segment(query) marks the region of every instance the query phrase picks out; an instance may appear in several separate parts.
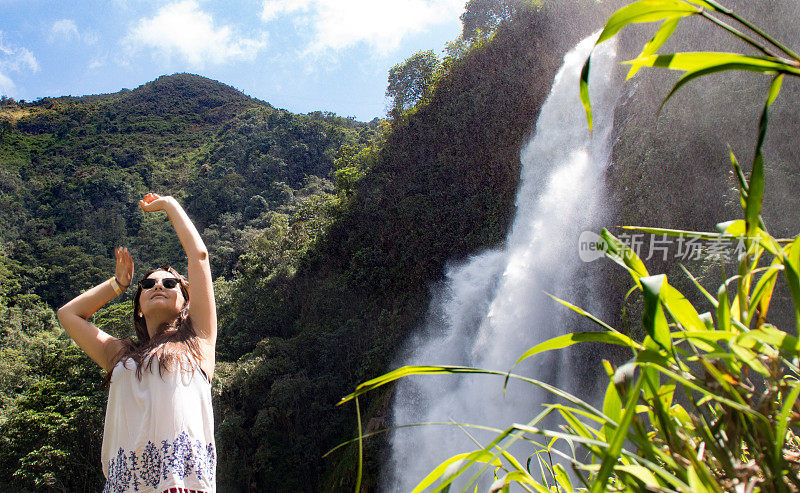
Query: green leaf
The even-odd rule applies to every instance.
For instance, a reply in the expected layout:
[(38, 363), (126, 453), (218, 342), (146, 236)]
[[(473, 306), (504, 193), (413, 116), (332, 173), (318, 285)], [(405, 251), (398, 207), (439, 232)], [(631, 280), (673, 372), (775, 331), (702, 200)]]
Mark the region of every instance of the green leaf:
[(653, 473), (647, 468), (637, 465), (625, 465), (623, 466), (616, 466), (615, 471), (624, 473), (634, 477), (641, 481), (646, 486), (658, 490), (659, 484)]
[(730, 341), (729, 346), (731, 350), (739, 359), (742, 362), (757, 372), (766, 377), (770, 376), (769, 370), (764, 365), (758, 358), (758, 355), (752, 351), (742, 346), (735, 341)]
[(361, 417), (359, 402), (356, 397), (355, 403), (357, 418), (358, 444), (358, 462), (357, 475), (355, 489), (356, 493), (360, 493), (362, 479), (363, 469), (363, 435)]
[(548, 293), (545, 293), (551, 298), (569, 308), (603, 328), (611, 333), (620, 334), (619, 332), (609, 325), (594, 316), (590, 313), (566, 301), (552, 295)]
[(665, 274), (658, 275), (640, 278), (644, 296), (644, 302), (643, 325), (649, 336), (664, 349), (670, 350), (672, 346), (671, 338), (667, 320), (664, 311), (662, 304), (662, 289), (667, 283)]
[(786, 436), (786, 431), (788, 427), (788, 418), (796, 401), (800, 395), (800, 386), (796, 380), (793, 386), (789, 393), (784, 399), (778, 419), (776, 429), (776, 441), (774, 447), (774, 454), (776, 458), (781, 457)]
[(678, 237), (695, 238), (709, 240), (715, 240), (721, 237), (720, 233), (694, 231), (663, 228), (636, 226), (623, 226), (624, 229), (640, 231), (655, 235), (664, 235)]
[(579, 83), (579, 91), (580, 99), (584, 108), (586, 115), (588, 127), (591, 132), (593, 129), (593, 119), (589, 91), (589, 79), (591, 55), (587, 59), (582, 68)]
[(443, 475), (449, 470), (450, 466), (462, 462), (484, 462), (496, 466), (502, 466), (501, 462), (489, 452), (482, 450), (478, 450), (472, 452), (459, 454), (449, 458), (443, 462), (430, 473), (413, 489), (412, 493), (417, 493), (422, 491), (444, 476)]
[(605, 241), (605, 254), (614, 261), (628, 270), (638, 286), (640, 284), (639, 278), (648, 276), (649, 274), (643, 263), (636, 253), (612, 234), (605, 228), (601, 231), (600, 236)]
[[(657, 31), (653, 38), (644, 46), (642, 51), (637, 58), (645, 58), (654, 55), (658, 50), (669, 38), (675, 30), (681, 17), (674, 17), (665, 20)], [(643, 65), (634, 63), (627, 75), (626, 79), (630, 79)]]
[[(510, 492), (508, 486), (512, 482), (527, 484), (533, 486), (534, 490), (540, 493), (551, 493), (551, 491), (537, 482), (525, 471), (514, 471), (504, 476), (502, 480), (505, 485), (500, 491)], [(491, 491), (498, 491), (494, 489)]]
[(731, 328), (731, 309), (729, 304), (727, 286), (723, 283), (718, 290), (717, 319), (717, 328), (723, 332), (729, 332)]
[(746, 235), (746, 221), (741, 219), (735, 220), (719, 223), (716, 226), (721, 233), (737, 237)]
[(685, 297), (682, 293), (672, 286), (665, 282), (661, 291), (661, 297), (663, 305), (672, 316), (676, 320), (688, 331), (704, 331), (706, 327), (695, 308)]
[(749, 317), (745, 324), (747, 327), (751, 326), (752, 319), (758, 312), (759, 316), (758, 326), (763, 323), (767, 314), (772, 295), (777, 281), (777, 273), (783, 269), (780, 258), (776, 258), (770, 267), (760, 278), (756, 284), (751, 297), (751, 306), (758, 306), (758, 310), (751, 310)]
[(748, 191), (746, 178), (736, 157), (732, 149), (729, 146), (729, 156), (739, 187), (739, 191), (740, 203), (743, 211), (745, 210)]
[[(640, 63), (646, 66), (688, 72), (685, 76), (694, 73), (711, 69), (716, 72), (727, 70), (743, 70), (770, 73), (789, 73), (793, 75), (800, 75), (800, 69), (777, 58), (762, 56), (752, 56), (726, 52), (683, 52), (661, 55), (653, 55), (624, 62), (626, 64)], [(774, 101), (774, 96), (770, 95), (769, 105)]]
[(564, 348), (580, 342), (600, 342), (627, 347), (634, 349), (642, 349), (641, 345), (623, 334), (616, 332), (581, 332), (562, 335), (543, 342), (529, 349), (518, 358), (514, 365), (515, 366), (524, 360), (536, 354), (551, 350)]
[(800, 340), (796, 337), (767, 324), (759, 328), (740, 335), (740, 343), (744, 343), (750, 340), (755, 341), (775, 347), (779, 351), (787, 358), (793, 358), (800, 354)]
[(613, 431), (619, 427), (617, 425), (622, 417), (622, 401), (612, 378), (606, 389), (603, 405), (603, 413), (610, 418), (610, 422), (603, 423), (602, 431), (607, 441), (613, 434)]
[(769, 109), (776, 99), (780, 91), (783, 75), (778, 75), (772, 81), (767, 99), (763, 109), (759, 125), (759, 131), (756, 148), (750, 180), (748, 186), (748, 197), (745, 210), (745, 216), (747, 224), (746, 234), (749, 238), (754, 236), (759, 225), (759, 218), (761, 210), (764, 190), (764, 160), (762, 151), (762, 147), (765, 140), (769, 117)]
[(560, 463), (556, 463), (554, 467), (555, 471), (555, 478), (559, 485), (568, 493), (574, 493), (574, 488), (568, 474), (564, 468)]
[(698, 289), (709, 301), (716, 309), (718, 303), (716, 299), (704, 288), (690, 271), (686, 267), (681, 264), (680, 266), (683, 271), (692, 282)]
[(597, 45), (611, 38), (628, 25), (635, 23), (642, 23), (659, 21), (665, 19), (677, 19), (702, 12), (700, 8), (678, 0), (640, 0), (617, 10), (609, 19), (598, 39)]
[(798, 235), (793, 242), (784, 249), (783, 259), (784, 271), (784, 275), (792, 297), (794, 302), (796, 321), (796, 327), (800, 329), (800, 235)]
[(679, 89), (692, 80), (712, 74), (732, 70), (749, 71), (772, 74), (777, 73), (782, 74), (787, 73), (796, 76), (800, 75), (800, 70), (776, 58), (749, 56), (736, 53), (706, 52), (688, 52), (663, 55), (655, 55), (641, 59), (630, 60), (624, 63), (649, 66), (687, 72), (678, 81), (662, 102), (662, 107)]
[(609, 442), (609, 446), (605, 454), (597, 477), (591, 489), (592, 493), (598, 493), (604, 490), (611, 474), (619, 459), (621, 450), (625, 440), (628, 435), (629, 428), (636, 413), (635, 408), (644, 382), (644, 378), (639, 378), (636, 382), (633, 388), (628, 391), (626, 405), (617, 429)]

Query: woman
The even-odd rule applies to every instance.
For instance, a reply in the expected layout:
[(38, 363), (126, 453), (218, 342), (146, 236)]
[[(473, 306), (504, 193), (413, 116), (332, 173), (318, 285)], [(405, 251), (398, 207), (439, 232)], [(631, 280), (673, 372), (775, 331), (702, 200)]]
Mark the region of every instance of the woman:
[(149, 193), (139, 203), (145, 212), (166, 211), (188, 258), (189, 283), (168, 265), (150, 272), (140, 281), (134, 300), (135, 339), (121, 340), (107, 334), (88, 321), (92, 314), (127, 289), (133, 277), (133, 261), (126, 248), (116, 248), (116, 276), (76, 297), (58, 310), (58, 318), (65, 330), (88, 355), (106, 371), (110, 385), (101, 456), (106, 482), (104, 492), (215, 492), (216, 455), (210, 389), (214, 371), (217, 328), (216, 310), (207, 248), (192, 223), (175, 198)]

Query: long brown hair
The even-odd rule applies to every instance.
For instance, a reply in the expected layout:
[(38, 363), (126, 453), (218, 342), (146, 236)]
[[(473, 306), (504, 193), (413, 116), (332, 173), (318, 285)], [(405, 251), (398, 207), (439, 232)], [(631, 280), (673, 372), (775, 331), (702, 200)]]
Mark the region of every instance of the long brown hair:
[[(144, 368), (152, 372), (153, 359), (158, 359), (159, 376), (163, 377), (164, 370), (193, 371), (192, 361), (199, 365), (202, 358), (197, 336), (189, 316), (189, 292), (187, 280), (170, 266), (164, 265), (159, 268), (148, 271), (141, 280), (147, 279), (152, 273), (159, 271), (167, 271), (179, 280), (179, 286), (185, 301), (181, 310), (175, 319), (159, 327), (154, 337), (150, 337), (144, 316), (140, 312), (140, 297), (142, 290), (140, 283), (133, 299), (133, 319), (135, 331), (135, 339), (132, 337), (121, 340), (123, 347), (113, 358), (111, 369), (106, 373), (105, 384), (109, 386), (114, 368), (118, 362), (133, 359), (137, 366), (136, 371), (137, 378), (141, 380)], [(144, 360), (149, 357), (145, 365)]]

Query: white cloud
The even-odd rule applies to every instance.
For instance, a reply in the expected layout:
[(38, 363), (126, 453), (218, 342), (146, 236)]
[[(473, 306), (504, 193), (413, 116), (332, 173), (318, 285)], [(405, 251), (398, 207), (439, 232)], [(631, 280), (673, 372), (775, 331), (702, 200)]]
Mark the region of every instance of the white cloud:
[(322, 51), (328, 49), (339, 50), (363, 42), (380, 52), (385, 53), (397, 47), (406, 35), (424, 30), (433, 25), (449, 21), (458, 17), (463, 10), (464, 0), (264, 0), (262, 12), (262, 21), (271, 21), (280, 16), (305, 12), (309, 15), (314, 33), (314, 37), (309, 46), (309, 51)]
[(238, 59), (252, 60), (258, 52), (266, 46), (266, 39), (248, 39), (235, 35), (230, 26), (216, 26), (211, 15), (201, 10), (196, 0), (185, 0), (162, 7), (153, 18), (142, 18), (129, 32), (124, 42), (134, 51), (148, 48), (168, 57), (177, 56), (196, 66), (202, 66), (207, 62), (219, 64)]
[(79, 37), (77, 26), (73, 20), (69, 19), (63, 19), (55, 21), (51, 29), (51, 34), (52, 38), (60, 38), (68, 40)]
[(20, 73), (27, 72), (38, 72), (40, 68), (38, 62), (30, 50), (23, 47), (18, 47), (8, 44), (3, 41), (3, 34), (0, 30), (0, 93), (13, 96), (16, 86), (9, 74), (12, 72)]
[(87, 32), (84, 33), (80, 32), (75, 22), (70, 19), (61, 19), (54, 22), (50, 30), (49, 42), (53, 43), (61, 40), (68, 41), (78, 40), (89, 44), (93, 44), (97, 42), (97, 35)]

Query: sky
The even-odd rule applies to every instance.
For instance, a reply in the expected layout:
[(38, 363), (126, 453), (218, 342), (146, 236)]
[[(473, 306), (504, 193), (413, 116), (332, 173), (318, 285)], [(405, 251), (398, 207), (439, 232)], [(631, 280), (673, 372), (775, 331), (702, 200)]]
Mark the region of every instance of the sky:
[(185, 72), (198, 74), (232, 86), (248, 95), (293, 112), (329, 111), (363, 121), (385, 116), (388, 105), (385, 93), (389, 68), (421, 50), (432, 49), (441, 54), (446, 42), (454, 40), (461, 32), (460, 18), (466, 0), (203, 0), (76, 0), (0, 0), (0, 95), (32, 101), (45, 97), (110, 93), (138, 87), (162, 75)]

